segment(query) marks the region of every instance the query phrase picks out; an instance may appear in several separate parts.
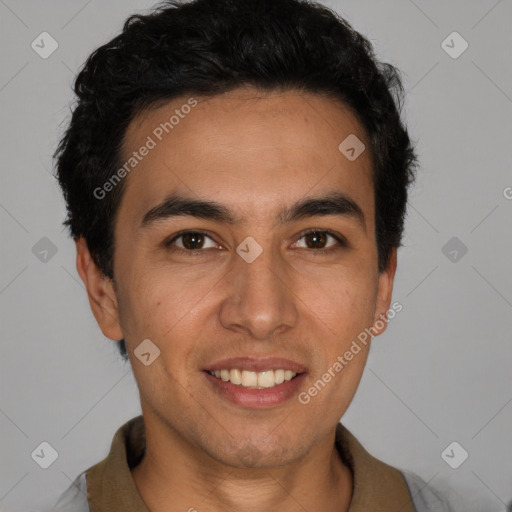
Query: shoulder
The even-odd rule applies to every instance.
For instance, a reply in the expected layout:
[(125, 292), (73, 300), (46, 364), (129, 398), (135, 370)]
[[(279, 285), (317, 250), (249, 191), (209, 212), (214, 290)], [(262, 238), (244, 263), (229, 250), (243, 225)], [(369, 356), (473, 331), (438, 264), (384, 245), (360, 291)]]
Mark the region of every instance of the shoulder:
[(78, 476), (68, 488), (58, 497), (57, 501), (47, 508), (42, 510), (44, 512), (91, 512), (88, 503), (87, 493), (86, 470), (80, 474)]
[(416, 512), (454, 512), (448, 501), (441, 493), (430, 486), (419, 476), (409, 471), (401, 471), (409, 490)]

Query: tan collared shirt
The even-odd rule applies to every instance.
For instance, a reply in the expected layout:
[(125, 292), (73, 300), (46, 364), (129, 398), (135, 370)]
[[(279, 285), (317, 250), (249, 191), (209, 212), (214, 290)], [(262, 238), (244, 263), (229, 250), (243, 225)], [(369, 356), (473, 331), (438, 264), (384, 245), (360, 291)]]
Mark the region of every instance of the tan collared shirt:
[[(143, 417), (139, 416), (130, 420), (118, 429), (114, 436), (108, 456), (103, 460), (79, 475), (73, 484), (60, 498), (59, 502), (50, 510), (58, 512), (150, 512), (141, 497), (133, 481), (130, 469), (136, 466), (143, 457), (145, 448), (145, 433)], [(342, 424), (338, 424), (336, 432), (336, 447), (343, 461), (351, 469), (354, 485), (349, 512), (426, 512), (432, 510), (438, 512), (451, 512), (450, 506), (420, 478), (412, 473), (400, 471), (371, 456), (348, 430)]]

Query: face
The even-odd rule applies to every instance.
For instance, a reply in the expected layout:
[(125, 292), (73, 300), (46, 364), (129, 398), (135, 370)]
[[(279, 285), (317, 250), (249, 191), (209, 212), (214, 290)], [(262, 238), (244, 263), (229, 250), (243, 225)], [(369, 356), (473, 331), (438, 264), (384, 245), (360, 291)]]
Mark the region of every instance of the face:
[[(125, 340), (139, 389), (145, 421), (165, 426), (198, 451), (224, 464), (269, 467), (297, 460), (332, 431), (354, 397), (367, 358), (369, 343), (347, 360), (346, 355), (361, 332), (373, 325), (389, 309), (396, 259), (395, 251), (387, 270), (379, 274), (375, 230), (375, 207), (370, 150), (351, 161), (337, 148), (351, 133), (370, 148), (363, 128), (347, 108), (327, 97), (293, 91), (265, 93), (248, 88), (207, 99), (184, 97), (144, 113), (131, 123), (124, 141), (125, 162), (137, 151), (145, 154), (128, 174), (115, 225), (114, 287), (107, 278), (90, 278), (88, 287), (97, 319), (106, 337)], [(133, 352), (147, 339), (145, 352), (146, 366)], [(264, 388), (254, 390), (235, 383), (242, 369), (245, 384)], [(280, 370), (292, 370), (297, 377), (278, 383), (286, 374)], [(86, 247), (78, 245), (83, 268)], [(174, 115), (171, 128), (161, 126)], [(210, 373), (224, 369), (220, 379)], [(138, 151), (144, 144), (151, 150)]]

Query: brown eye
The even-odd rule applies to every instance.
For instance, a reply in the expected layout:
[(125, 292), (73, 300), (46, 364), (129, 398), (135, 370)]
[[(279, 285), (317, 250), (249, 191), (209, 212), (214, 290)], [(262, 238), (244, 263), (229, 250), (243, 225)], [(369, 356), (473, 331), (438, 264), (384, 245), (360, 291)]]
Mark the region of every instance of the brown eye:
[[(317, 229), (315, 230), (310, 230), (303, 233), (299, 239), (305, 241), (305, 246), (304, 248), (313, 250), (310, 252), (327, 253), (335, 251), (343, 247), (348, 247), (343, 237), (327, 230), (321, 230)], [(334, 240), (334, 243), (326, 246), (329, 238)]]
[(183, 248), (191, 250), (196, 249), (201, 249), (204, 242), (204, 235), (197, 233), (188, 233), (181, 236)]
[[(323, 232), (311, 232), (306, 235), (305, 234), (306, 244), (309, 248), (324, 248), (323, 245), (326, 243), (327, 239), (327, 235)], [(318, 247), (319, 243), (322, 247)]]
[[(175, 246), (180, 250), (190, 252), (199, 251), (202, 249), (208, 248), (215, 247), (215, 242), (205, 233), (198, 231), (189, 231), (185, 232), (181, 232), (165, 244), (167, 247), (171, 246)], [(212, 245), (209, 247), (205, 245), (207, 239), (211, 240)]]

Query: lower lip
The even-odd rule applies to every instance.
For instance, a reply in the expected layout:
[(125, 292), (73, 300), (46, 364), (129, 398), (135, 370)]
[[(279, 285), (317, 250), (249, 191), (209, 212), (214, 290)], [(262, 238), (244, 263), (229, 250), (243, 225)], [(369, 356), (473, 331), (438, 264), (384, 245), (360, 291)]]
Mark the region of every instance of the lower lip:
[(251, 408), (265, 408), (275, 406), (283, 403), (297, 394), (300, 387), (306, 374), (304, 373), (298, 375), (290, 381), (285, 381), (280, 384), (270, 388), (256, 389), (249, 389), (218, 378), (209, 374), (208, 372), (203, 372), (208, 380), (212, 383), (216, 391), (233, 403), (240, 406)]

